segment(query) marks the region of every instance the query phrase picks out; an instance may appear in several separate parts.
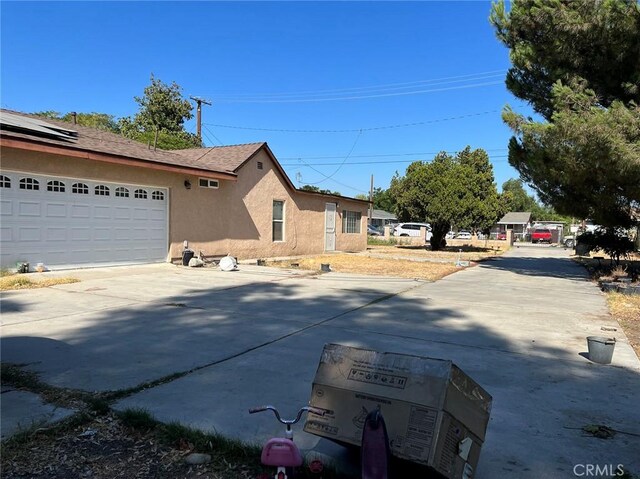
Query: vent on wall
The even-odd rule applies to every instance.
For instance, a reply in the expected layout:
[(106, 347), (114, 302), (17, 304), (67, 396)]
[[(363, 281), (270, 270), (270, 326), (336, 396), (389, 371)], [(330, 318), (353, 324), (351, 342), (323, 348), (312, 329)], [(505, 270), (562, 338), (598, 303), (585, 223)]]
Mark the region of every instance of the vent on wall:
[(262, 170), (263, 168), (263, 163), (259, 161), (257, 163), (257, 169)]

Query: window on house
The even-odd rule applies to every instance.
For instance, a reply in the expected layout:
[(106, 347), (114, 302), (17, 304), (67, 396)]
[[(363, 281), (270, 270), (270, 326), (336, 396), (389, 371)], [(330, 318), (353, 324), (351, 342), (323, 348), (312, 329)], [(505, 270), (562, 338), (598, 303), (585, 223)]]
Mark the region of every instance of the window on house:
[(48, 181), (47, 186), (47, 191), (54, 192), (65, 192), (65, 185), (63, 182), (55, 180), (51, 180), (53, 181)]
[(362, 216), (361, 212), (343, 210), (342, 233), (355, 233), (360, 234), (361, 215)]
[(20, 180), (20, 184), (19, 188), (21, 189), (32, 190), (39, 190), (39, 181), (33, 178), (23, 178), (21, 179)]
[(284, 241), (284, 201), (274, 200), (273, 205), (272, 236), (274, 242), (280, 241)]
[(9, 177), (2, 175), (0, 175), (0, 188), (11, 188), (11, 181)]
[(199, 186), (205, 188), (212, 188), (216, 189), (219, 188), (219, 181), (217, 180), (203, 178), (199, 178)]
[(164, 193), (161, 191), (153, 191), (152, 194), (152, 200), (164, 200)]
[(129, 191), (127, 188), (123, 187), (117, 187), (115, 191), (115, 196), (118, 197), (129, 197)]
[(72, 193), (79, 194), (88, 194), (89, 190), (87, 185), (82, 183), (76, 183), (72, 185)]
[(263, 162), (258, 161), (257, 164), (257, 169), (262, 170), (263, 168)]
[(147, 191), (142, 189), (136, 189), (134, 193), (134, 197), (138, 199), (147, 199)]

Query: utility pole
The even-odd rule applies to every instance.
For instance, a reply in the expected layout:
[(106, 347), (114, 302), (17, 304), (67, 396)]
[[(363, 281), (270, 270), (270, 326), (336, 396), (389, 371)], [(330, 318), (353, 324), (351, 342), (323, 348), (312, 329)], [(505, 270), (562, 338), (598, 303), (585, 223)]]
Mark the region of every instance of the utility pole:
[(370, 203), (369, 208), (369, 219), (368, 224), (372, 226), (373, 206), (373, 199), (374, 181), (374, 177), (372, 173), (370, 183), (370, 190), (369, 199)]
[(201, 130), (201, 114), (202, 104), (209, 105), (211, 107), (212, 103), (199, 97), (190, 96), (190, 100), (191, 99), (197, 103), (197, 119), (196, 117), (197, 125), (197, 136), (200, 140), (202, 139)]

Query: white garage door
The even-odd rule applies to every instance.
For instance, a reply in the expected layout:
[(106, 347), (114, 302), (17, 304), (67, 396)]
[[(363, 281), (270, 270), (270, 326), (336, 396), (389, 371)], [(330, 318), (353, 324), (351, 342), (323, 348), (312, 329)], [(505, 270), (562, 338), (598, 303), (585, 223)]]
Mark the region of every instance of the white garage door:
[(40, 262), (49, 267), (64, 267), (152, 262), (165, 260), (168, 252), (168, 189), (138, 185), (118, 184), (71, 178), (63, 178), (2, 171), (0, 178), (0, 242), (1, 263), (3, 267), (15, 267), (16, 262), (29, 262), (32, 269)]

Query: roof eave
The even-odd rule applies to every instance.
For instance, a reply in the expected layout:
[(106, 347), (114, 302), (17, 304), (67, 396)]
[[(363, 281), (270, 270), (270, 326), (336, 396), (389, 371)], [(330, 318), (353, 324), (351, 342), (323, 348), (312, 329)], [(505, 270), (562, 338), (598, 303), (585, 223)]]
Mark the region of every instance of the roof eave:
[(87, 159), (109, 163), (173, 172), (177, 173), (197, 175), (208, 178), (225, 180), (230, 181), (237, 181), (237, 174), (230, 172), (219, 172), (182, 165), (171, 165), (171, 164), (121, 155), (117, 155), (89, 150), (80, 148), (75, 148), (59, 145), (54, 145), (31, 140), (23, 139), (9, 138), (4, 135), (0, 137), (0, 147), (18, 149), (28, 151), (32, 151), (70, 157)]

